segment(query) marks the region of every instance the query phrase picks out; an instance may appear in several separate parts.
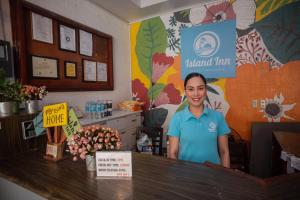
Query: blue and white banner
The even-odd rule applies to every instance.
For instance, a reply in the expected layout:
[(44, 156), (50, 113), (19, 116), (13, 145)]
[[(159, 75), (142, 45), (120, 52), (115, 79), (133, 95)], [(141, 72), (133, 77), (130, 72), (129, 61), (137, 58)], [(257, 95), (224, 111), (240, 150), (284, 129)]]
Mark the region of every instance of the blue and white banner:
[(181, 76), (183, 80), (189, 73), (194, 72), (198, 72), (202, 74), (207, 78), (235, 77), (236, 71), (235, 72), (236, 64), (236, 20), (225, 20), (227, 21), (196, 26), (190, 28), (184, 29), (181, 34), (181, 44), (182, 56), (181, 63), (182, 65)]

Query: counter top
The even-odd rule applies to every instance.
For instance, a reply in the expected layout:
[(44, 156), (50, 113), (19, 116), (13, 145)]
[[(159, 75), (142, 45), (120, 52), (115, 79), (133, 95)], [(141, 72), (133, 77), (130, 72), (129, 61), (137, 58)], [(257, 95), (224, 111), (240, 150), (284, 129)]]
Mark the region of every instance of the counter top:
[(300, 199), (300, 173), (271, 178), (272, 179), (259, 179), (240, 172), (214, 165), (204, 165), (195, 163), (172, 160), (161, 157), (136, 153), (133, 153), (133, 176), (130, 180), (108, 179), (97, 179), (95, 173), (86, 171), (85, 163), (82, 161), (73, 162), (70, 158), (56, 163), (45, 160), (42, 156), (37, 153), (31, 153), (7, 160), (0, 161), (0, 177), (17, 184), (47, 199), (156, 199), (226, 199), (230, 200), (257, 199)]
[(81, 125), (84, 126), (86, 125), (98, 123), (105, 122), (105, 121), (117, 118), (122, 117), (129, 115), (140, 113), (143, 111), (134, 111), (118, 110), (113, 110), (112, 115), (113, 116), (109, 116), (97, 119), (93, 119), (86, 117), (79, 119)]

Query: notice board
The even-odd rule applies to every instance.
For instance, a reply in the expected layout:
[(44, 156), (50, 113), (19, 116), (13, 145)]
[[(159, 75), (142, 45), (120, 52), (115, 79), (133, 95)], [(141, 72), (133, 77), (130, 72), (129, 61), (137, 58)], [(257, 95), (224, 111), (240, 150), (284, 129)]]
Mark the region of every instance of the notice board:
[(113, 57), (112, 36), (89, 27), (27, 2), (19, 0), (10, 0), (11, 7), (13, 42), (16, 48), (15, 61), (16, 76), (22, 83), (40, 86), (45, 85), (49, 91), (81, 91), (104, 90), (113, 90)]

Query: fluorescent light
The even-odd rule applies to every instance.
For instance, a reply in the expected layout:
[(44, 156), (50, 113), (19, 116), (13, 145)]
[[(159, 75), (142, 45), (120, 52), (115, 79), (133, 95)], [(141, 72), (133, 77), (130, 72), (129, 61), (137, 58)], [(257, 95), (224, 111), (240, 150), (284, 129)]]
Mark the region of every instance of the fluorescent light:
[(130, 0), (138, 6), (138, 7), (142, 8), (157, 4), (167, 1), (169, 0)]

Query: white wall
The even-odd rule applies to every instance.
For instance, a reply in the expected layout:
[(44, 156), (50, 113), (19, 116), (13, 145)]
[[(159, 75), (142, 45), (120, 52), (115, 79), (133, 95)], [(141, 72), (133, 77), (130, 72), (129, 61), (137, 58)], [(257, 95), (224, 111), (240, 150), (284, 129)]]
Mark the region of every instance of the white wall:
[[(93, 91), (71, 92), (52, 92), (44, 99), (48, 103), (61, 102), (65, 101), (72, 105), (77, 105), (84, 109), (85, 102), (89, 100), (104, 99), (109, 99), (113, 100), (113, 107), (115, 108), (120, 101), (127, 100), (131, 97), (131, 86), (130, 51), (130, 28), (128, 23), (116, 17), (105, 10), (86, 0), (26, 0), (29, 2), (80, 23), (113, 36), (113, 63), (114, 85), (114, 91)], [(7, 5), (9, 0), (0, 0), (3, 5)], [(6, 22), (6, 28), (9, 29)], [(6, 12), (5, 15), (10, 12)]]

